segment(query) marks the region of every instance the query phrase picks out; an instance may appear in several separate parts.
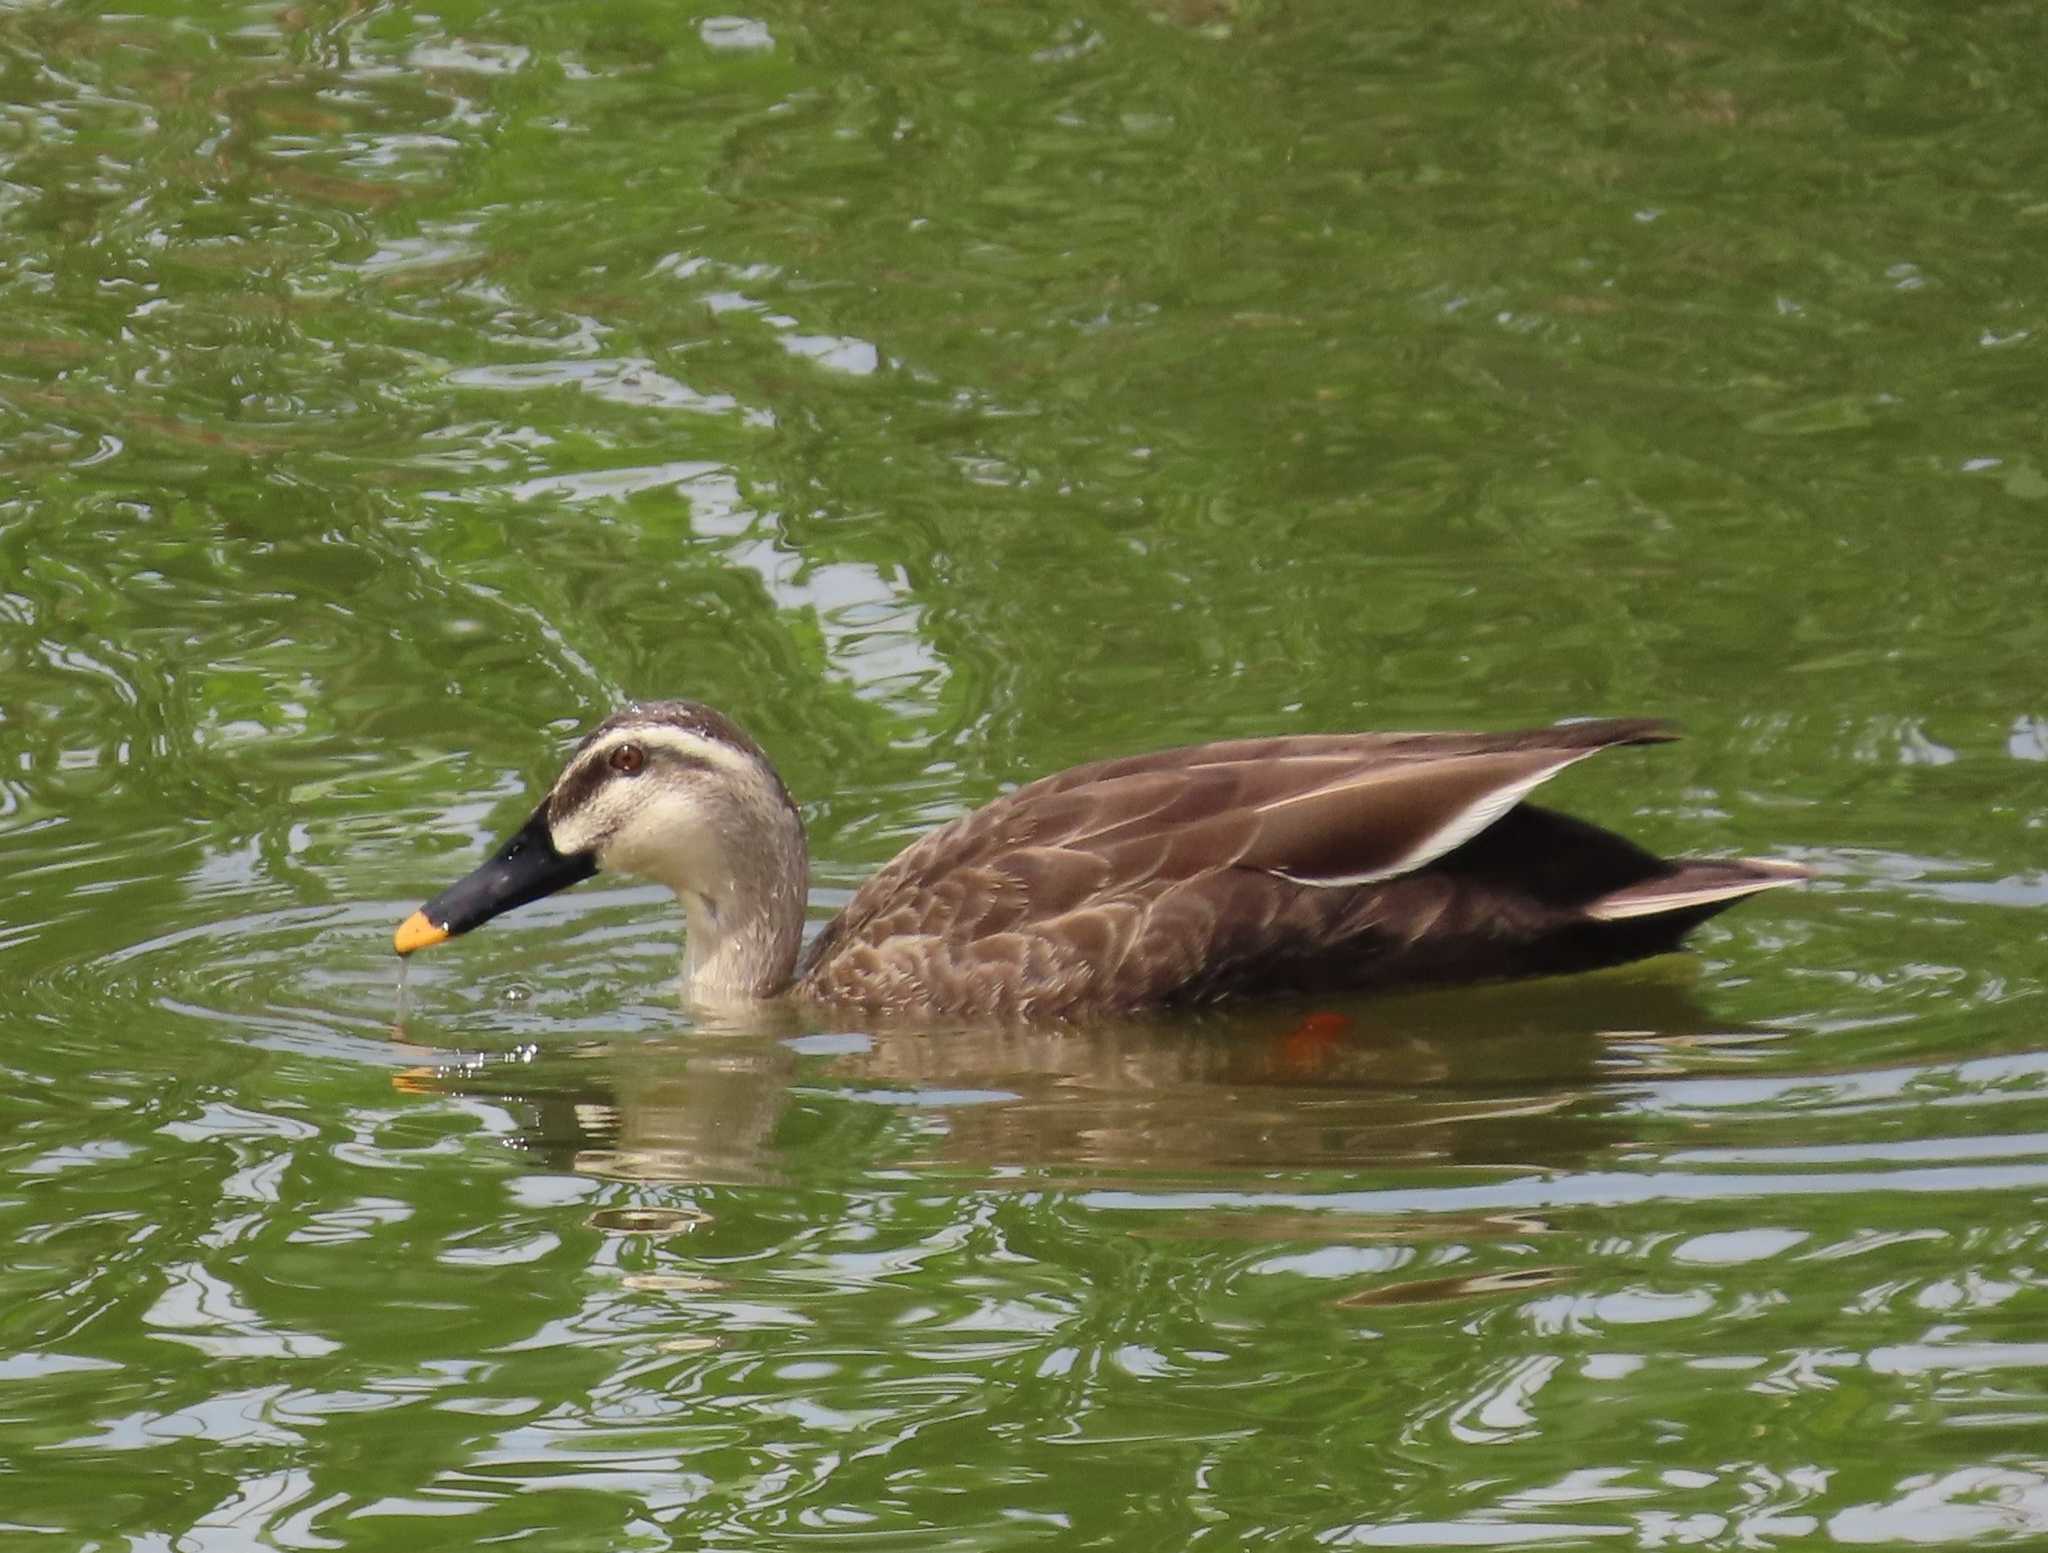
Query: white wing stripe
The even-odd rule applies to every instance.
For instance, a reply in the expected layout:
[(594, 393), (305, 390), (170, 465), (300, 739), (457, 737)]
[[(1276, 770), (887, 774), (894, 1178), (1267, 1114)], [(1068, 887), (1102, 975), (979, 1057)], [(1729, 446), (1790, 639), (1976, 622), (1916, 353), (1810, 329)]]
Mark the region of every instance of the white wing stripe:
[(1639, 917), (1665, 914), (1752, 894), (1767, 889), (1803, 882), (1801, 875), (1789, 875), (1773, 878), (1755, 878), (1683, 891), (1627, 897), (1602, 904), (1597, 902), (1585, 908), (1585, 915), (1593, 920), (1616, 921)]
[(1523, 779), (1492, 790), (1458, 812), (1399, 859), (1384, 868), (1350, 875), (1304, 877), (1285, 870), (1274, 870), (1279, 876), (1307, 886), (1337, 888), (1383, 881), (1412, 871), (1450, 852), (1492, 824), (1540, 784), (1566, 766), (1599, 751), (1592, 749), (1571, 752)]

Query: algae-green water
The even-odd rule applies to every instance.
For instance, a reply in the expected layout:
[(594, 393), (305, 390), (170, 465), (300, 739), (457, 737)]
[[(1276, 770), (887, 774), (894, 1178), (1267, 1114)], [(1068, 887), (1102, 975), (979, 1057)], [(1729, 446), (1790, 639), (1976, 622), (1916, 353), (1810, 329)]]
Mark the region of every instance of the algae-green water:
[[(412, 7), (16, 4), (0, 29), (0, 1545), (159, 1553), (340, 1549), (2038, 1546), (2048, 1542), (2048, 592), (2048, 89), (2037, 6), (1285, 3), (701, 7), (573, 0)], [(677, 1000), (678, 920), (659, 890), (600, 878), (412, 961), (403, 1007), (390, 929), (522, 817), (574, 735), (623, 698), (708, 700), (772, 751), (809, 821), (818, 920), (913, 834), (1063, 764), (1200, 738), (1355, 727), (1512, 727), (1583, 715), (1668, 715), (1688, 739), (1575, 768), (1549, 796), (1663, 850), (1796, 858), (1819, 876), (1718, 918), (1688, 957), (1611, 975), (1321, 1010), (1256, 1009), (1082, 1031), (872, 1030), (832, 1018), (700, 1020)]]

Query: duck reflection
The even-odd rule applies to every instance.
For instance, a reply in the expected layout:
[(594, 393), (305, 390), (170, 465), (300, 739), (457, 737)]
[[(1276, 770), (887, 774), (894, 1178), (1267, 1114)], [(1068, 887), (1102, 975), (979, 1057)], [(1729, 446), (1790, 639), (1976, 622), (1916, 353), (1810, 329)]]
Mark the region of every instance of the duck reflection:
[(758, 1014), (741, 1026), (708, 1021), (675, 1036), (585, 1042), (567, 1051), (416, 1067), (399, 1079), (406, 1090), (495, 1097), (523, 1122), (518, 1143), (556, 1167), (612, 1178), (723, 1183), (802, 1178), (820, 1161), (878, 1169), (1050, 1167), (1147, 1179), (1264, 1168), (1475, 1165), (1562, 1169), (1626, 1140), (1629, 1124), (1615, 1112), (1629, 1082), (1736, 1059), (1775, 1033), (1714, 1022), (1677, 978), (1634, 972), (1332, 1005), (1323, 1003), (1070, 1029), (967, 1029), (932, 1025), (822, 1025), (794, 1014)]

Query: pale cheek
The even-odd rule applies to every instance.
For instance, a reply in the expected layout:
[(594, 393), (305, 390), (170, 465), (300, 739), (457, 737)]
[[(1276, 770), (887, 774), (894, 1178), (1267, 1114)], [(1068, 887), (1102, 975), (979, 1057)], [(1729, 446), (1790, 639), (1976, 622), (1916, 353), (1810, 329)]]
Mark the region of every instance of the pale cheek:
[(718, 849), (698, 805), (681, 796), (672, 795), (637, 805), (619, 815), (599, 861), (604, 868), (655, 878), (679, 889), (716, 892), (720, 887)]
[(632, 835), (637, 829), (637, 812), (642, 806), (634, 801), (636, 795), (615, 785), (600, 791), (594, 799), (553, 828), (551, 834), (557, 849), (565, 853), (590, 853), (597, 856), (600, 866), (606, 868), (631, 868), (618, 858), (619, 837)]
[(565, 855), (599, 851), (603, 829), (600, 824), (594, 823), (595, 817), (586, 812), (572, 817), (567, 823), (551, 827), (551, 838), (557, 850)]

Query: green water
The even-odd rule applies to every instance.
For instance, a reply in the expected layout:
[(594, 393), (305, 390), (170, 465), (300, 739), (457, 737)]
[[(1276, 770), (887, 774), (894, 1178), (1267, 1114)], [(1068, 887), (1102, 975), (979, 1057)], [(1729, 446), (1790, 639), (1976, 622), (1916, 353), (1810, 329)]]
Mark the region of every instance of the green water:
[[(2038, 6), (1511, 4), (780, 5), (745, 16), (620, 0), (439, 6), (10, 6), (0, 24), (0, 1545), (187, 1553), (264, 1548), (1726, 1547), (2048, 1544), (2048, 1058), (2040, 940), (2048, 894), (2048, 449), (2042, 329), (2048, 298), (2048, 16)], [(730, 710), (776, 755), (812, 826), (818, 917), (915, 832), (1076, 759), (1210, 736), (1362, 726), (1505, 727), (1593, 713), (1674, 716), (1691, 738), (1573, 771), (1557, 798), (1665, 849), (1798, 857), (1822, 876), (1712, 924), (1694, 959), (1618, 976), (1369, 1005), (1310, 1039), (1288, 1009), (1078, 1034), (876, 1033), (829, 1021), (695, 1029), (673, 995), (677, 927), (658, 891), (599, 880), (418, 960), (402, 1013), (390, 928), (522, 814), (571, 736), (625, 695), (692, 695)]]

